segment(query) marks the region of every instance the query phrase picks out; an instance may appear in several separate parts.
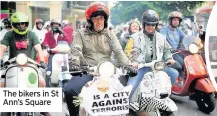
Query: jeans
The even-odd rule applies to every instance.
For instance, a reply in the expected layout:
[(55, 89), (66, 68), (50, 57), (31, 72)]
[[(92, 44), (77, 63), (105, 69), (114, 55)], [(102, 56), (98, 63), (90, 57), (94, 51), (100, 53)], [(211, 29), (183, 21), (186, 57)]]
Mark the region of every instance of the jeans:
[[(138, 70), (138, 75), (134, 77), (130, 77), (128, 81), (128, 85), (132, 85), (133, 86), (132, 90), (130, 94), (130, 98), (129, 99), (133, 98), (132, 97), (132, 96), (136, 90), (142, 80), (145, 73), (152, 71), (152, 69), (150, 68), (144, 67)], [(164, 71), (167, 73), (171, 80), (171, 81), (172, 86), (175, 82), (179, 74), (178, 71), (170, 67), (165, 67)]]
[(184, 62), (184, 56), (182, 54), (176, 53), (178, 54), (174, 54), (173, 57), (173, 59), (177, 62), (175, 64), (171, 66), (171, 67), (175, 69), (179, 72), (181, 72), (179, 73), (183, 72)]

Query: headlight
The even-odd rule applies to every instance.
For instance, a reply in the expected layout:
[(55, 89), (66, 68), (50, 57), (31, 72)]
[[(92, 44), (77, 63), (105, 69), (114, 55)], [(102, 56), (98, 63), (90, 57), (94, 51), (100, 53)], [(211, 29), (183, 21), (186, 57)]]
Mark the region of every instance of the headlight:
[(106, 77), (104, 76), (108, 77), (113, 76), (111, 75), (115, 74), (115, 69), (116, 69), (114, 65), (110, 62), (102, 62), (104, 63), (100, 63), (97, 68), (97, 71), (99, 74), (100, 75), (103, 77)]
[(193, 43), (194, 44), (190, 44), (188, 48), (189, 48), (189, 51), (193, 54), (194, 54), (198, 53), (199, 49), (197, 45)]
[(160, 61), (161, 62), (156, 62), (154, 65), (154, 69), (160, 71), (160, 70), (164, 70), (164, 69), (166, 65), (164, 62)]
[(28, 62), (28, 58), (25, 54), (21, 53), (22, 54), (18, 54), (16, 58), (16, 62), (20, 65), (24, 65)]

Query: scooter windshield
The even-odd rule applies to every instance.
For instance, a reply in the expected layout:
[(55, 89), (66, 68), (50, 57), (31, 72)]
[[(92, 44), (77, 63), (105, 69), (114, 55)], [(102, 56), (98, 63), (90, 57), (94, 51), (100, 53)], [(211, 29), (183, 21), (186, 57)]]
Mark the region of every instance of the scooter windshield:
[(192, 43), (195, 43), (195, 39), (194, 41), (195, 36), (185, 36), (187, 37), (183, 38), (182, 44), (182, 48), (186, 50), (188, 50), (188, 46)]

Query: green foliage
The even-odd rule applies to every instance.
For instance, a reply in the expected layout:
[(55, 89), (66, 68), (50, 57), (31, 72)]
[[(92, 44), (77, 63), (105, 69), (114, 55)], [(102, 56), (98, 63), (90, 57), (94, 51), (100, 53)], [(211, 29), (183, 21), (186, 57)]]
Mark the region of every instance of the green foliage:
[(116, 25), (127, 22), (128, 21), (137, 17), (140, 21), (143, 13), (143, 12), (149, 9), (152, 9), (158, 12), (161, 20), (166, 21), (169, 13), (176, 10), (182, 12), (184, 16), (194, 15), (193, 14), (194, 10), (202, 5), (206, 1), (162, 1), (154, 2), (140, 1), (120, 1), (116, 3), (116, 4), (111, 10), (111, 20), (112, 24)]

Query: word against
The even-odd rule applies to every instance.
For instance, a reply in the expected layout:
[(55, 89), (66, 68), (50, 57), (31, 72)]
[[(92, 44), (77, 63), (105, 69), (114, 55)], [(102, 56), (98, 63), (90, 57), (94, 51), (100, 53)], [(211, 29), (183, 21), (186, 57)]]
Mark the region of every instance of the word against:
[(27, 88), (23, 89), (19, 88), (0, 88), (0, 112), (62, 112), (62, 88)]

